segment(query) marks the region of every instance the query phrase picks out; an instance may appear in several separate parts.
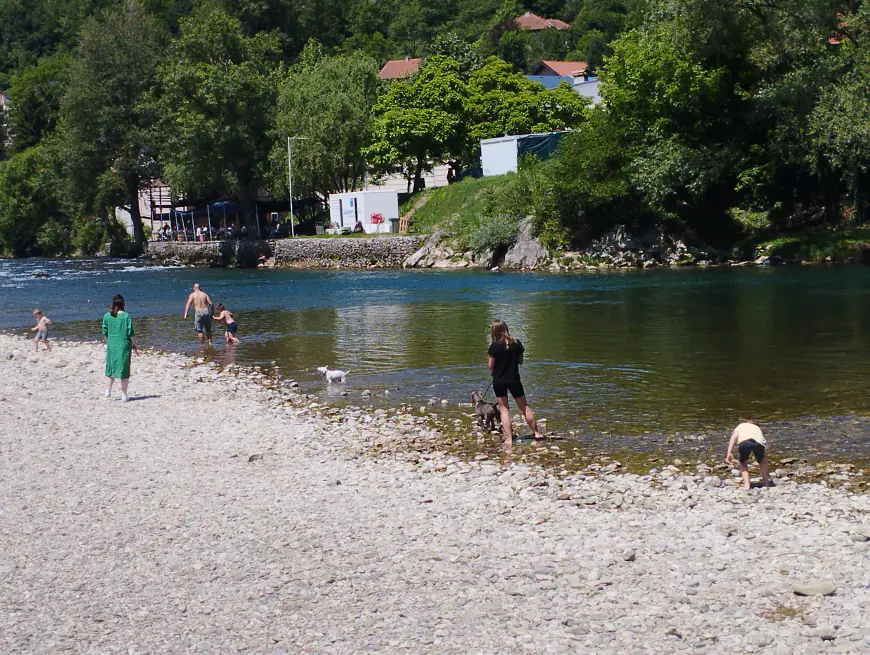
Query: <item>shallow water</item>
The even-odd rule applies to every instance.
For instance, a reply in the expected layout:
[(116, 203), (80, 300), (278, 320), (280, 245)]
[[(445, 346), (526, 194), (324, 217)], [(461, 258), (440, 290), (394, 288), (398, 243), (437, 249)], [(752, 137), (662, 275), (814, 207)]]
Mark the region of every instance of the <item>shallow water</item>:
[[(277, 365), (283, 375), (299, 380), (304, 389), (337, 402), (360, 402), (363, 389), (374, 392), (365, 404), (390, 405), (407, 402), (416, 406), (446, 399), (452, 409), (488, 384), (485, 355), (489, 320), (503, 318), (528, 351), (522, 373), (528, 397), (551, 432), (574, 433), (592, 443), (629, 442), (641, 449), (656, 436), (726, 429), (743, 416), (787, 426), (795, 445), (801, 442), (801, 416), (841, 417), (870, 411), (870, 268), (701, 269), (566, 275), (518, 273), (407, 271), (311, 271), (166, 268), (125, 261), (0, 260), (0, 329), (16, 331), (31, 324), (31, 310), (38, 305), (53, 320), (52, 335), (98, 339), (100, 319), (113, 293), (124, 293), (142, 344), (193, 353), (198, 351), (191, 324), (180, 317), (190, 284), (198, 280), (216, 303), (222, 301), (236, 314), (242, 346), (226, 349), (221, 325), (216, 327), (216, 345), (206, 355), (224, 363)], [(870, 444), (864, 421), (836, 420), (824, 435), (808, 429), (806, 439), (844, 453), (864, 454)], [(322, 364), (351, 371), (347, 384), (328, 389), (313, 369)]]

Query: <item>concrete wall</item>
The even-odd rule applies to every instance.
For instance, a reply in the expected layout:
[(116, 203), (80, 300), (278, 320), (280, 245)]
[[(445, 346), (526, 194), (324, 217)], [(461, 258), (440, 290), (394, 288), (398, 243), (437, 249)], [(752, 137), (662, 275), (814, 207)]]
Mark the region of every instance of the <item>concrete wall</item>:
[(268, 241), (237, 241), (196, 243), (154, 242), (148, 244), (146, 255), (156, 262), (179, 265), (225, 267), (231, 266), (250, 267), (256, 266), (258, 256), (264, 253), (268, 258), (267, 266), (303, 268), (329, 268), (338, 266), (356, 268), (380, 267), (401, 268), (406, 258), (421, 246), (426, 237), (419, 235), (407, 236), (387, 236), (375, 238), (303, 238)]

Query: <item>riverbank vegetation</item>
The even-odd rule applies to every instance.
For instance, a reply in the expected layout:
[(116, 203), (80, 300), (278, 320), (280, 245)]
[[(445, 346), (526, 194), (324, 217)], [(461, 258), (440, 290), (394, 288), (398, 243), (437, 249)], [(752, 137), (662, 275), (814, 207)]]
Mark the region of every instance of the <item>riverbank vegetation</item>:
[[(520, 218), (532, 215), (534, 232), (550, 248), (576, 247), (617, 227), (639, 232), (655, 227), (729, 250), (742, 243), (799, 231), (853, 228), (866, 222), (870, 153), (870, 0), (551, 0), (326, 1), (313, 6), (281, 0), (250, 2), (155, 0), (0, 0), (0, 86), (9, 100), (0, 122), (0, 251), (19, 256), (92, 251), (119, 231), (113, 219), (115, 206), (130, 211), (137, 241), (145, 237), (137, 201), (139, 189), (154, 179), (166, 180), (179, 198), (234, 198), (252, 221), (255, 198), (262, 191), (285, 198), (287, 136), (294, 137), (294, 195), (318, 198), (358, 186), (365, 179), (399, 170), (419, 190), (423, 172), (437, 162), (452, 159), (462, 168), (475, 164), (481, 138), (550, 130), (573, 130), (547, 162), (525, 162), (516, 176), (458, 186), (472, 195), (454, 210), (462, 192), (449, 190), (420, 208), (416, 226), (449, 222), (467, 246), (489, 251), (513, 239)], [(600, 75), (602, 102), (593, 106), (566, 86), (549, 91), (523, 76), (541, 58), (585, 60)], [(386, 58), (424, 56), (419, 74), (389, 83), (376, 73)], [(515, 30), (514, 19), (526, 11), (570, 22), (570, 30)]]

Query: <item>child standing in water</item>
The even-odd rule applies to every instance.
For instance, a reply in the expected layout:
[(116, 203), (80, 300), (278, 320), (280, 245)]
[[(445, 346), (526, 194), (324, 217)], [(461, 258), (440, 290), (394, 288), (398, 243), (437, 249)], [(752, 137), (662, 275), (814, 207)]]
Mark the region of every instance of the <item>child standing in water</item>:
[(520, 341), (512, 338), (506, 323), (500, 320), (494, 320), (491, 325), (491, 342), (488, 352), (488, 366), (493, 379), (492, 386), (498, 401), (498, 405), (507, 444), (512, 443), (513, 437), (508, 400), (509, 391), (524, 416), (536, 439), (544, 439), (543, 435), (538, 431), (534, 412), (526, 403), (523, 386), (520, 378), (519, 367), (523, 362), (524, 347)]
[(237, 326), (237, 322), (234, 320), (232, 312), (227, 310), (222, 303), (218, 303), (215, 312), (214, 321), (226, 321), (226, 331), (225, 335), (227, 343), (239, 343), (239, 339), (236, 338)]
[(47, 334), (48, 327), (51, 323), (50, 319), (42, 314), (40, 309), (34, 309), (33, 314), (37, 324), (30, 330), (37, 333), (34, 339), (35, 351), (38, 352), (39, 341), (42, 341), (49, 352), (51, 349)]
[(772, 486), (769, 476), (768, 463), (765, 457), (766, 441), (760, 428), (752, 422), (742, 422), (734, 430), (730, 439), (725, 460), (725, 464), (734, 465), (733, 450), (736, 443), (738, 450), (738, 462), (742, 480), (742, 489), (746, 490), (750, 489), (750, 478), (748, 468), (748, 462), (750, 455), (754, 456), (759, 465), (764, 486)]

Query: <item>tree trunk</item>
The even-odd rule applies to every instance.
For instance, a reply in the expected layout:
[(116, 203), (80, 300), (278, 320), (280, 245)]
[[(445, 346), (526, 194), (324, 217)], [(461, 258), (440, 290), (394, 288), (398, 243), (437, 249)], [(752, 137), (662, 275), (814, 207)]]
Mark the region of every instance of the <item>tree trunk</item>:
[(243, 211), (244, 223), (247, 228), (248, 238), (254, 240), (258, 239), (258, 232), (257, 217), (255, 207), (255, 201), (254, 196), (245, 185), (241, 185), (238, 199)]
[(138, 175), (132, 175), (127, 178), (127, 193), (130, 206), (130, 211), (131, 221), (134, 233), (133, 238), (134, 242), (141, 245), (146, 242), (139, 206), (139, 185), (140, 179)]
[(414, 192), (416, 193), (423, 190), (423, 179), (422, 175), (425, 158), (419, 157), (416, 164), (414, 179)]

